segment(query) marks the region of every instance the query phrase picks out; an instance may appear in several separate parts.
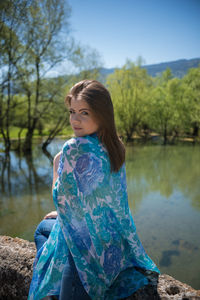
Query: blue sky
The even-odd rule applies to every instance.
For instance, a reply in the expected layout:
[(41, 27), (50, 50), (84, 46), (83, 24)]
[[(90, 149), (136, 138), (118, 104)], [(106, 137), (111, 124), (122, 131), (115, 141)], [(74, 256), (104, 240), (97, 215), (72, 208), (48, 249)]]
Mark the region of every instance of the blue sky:
[(100, 54), (105, 67), (120, 67), (125, 63), (127, 58), (135, 62), (138, 56), (142, 56), (146, 64), (152, 64), (182, 59), (187, 59), (200, 57), (200, 0), (68, 0), (72, 10), (70, 21), (72, 36), (83, 45), (87, 45), (97, 50)]

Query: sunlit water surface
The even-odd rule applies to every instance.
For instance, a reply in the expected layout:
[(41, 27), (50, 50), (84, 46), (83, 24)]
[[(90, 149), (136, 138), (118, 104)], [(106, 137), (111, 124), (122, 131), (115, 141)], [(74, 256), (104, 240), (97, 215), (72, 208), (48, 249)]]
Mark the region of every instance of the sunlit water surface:
[[(200, 289), (200, 146), (151, 146), (127, 146), (127, 157), (126, 162), (129, 203), (136, 225), (139, 236), (148, 254), (156, 263), (161, 271), (189, 284), (196, 289)], [(51, 158), (43, 154), (40, 146), (35, 146), (32, 159), (18, 156), (13, 151), (10, 156), (10, 167), (3, 162), (3, 154), (0, 155), (1, 186), (0, 209), (0, 235), (16, 236), (33, 241), (34, 230), (45, 214), (54, 209), (51, 193), (52, 171), (52, 165)], [(64, 142), (63, 140), (56, 140), (49, 146), (48, 150), (52, 156), (59, 152)]]

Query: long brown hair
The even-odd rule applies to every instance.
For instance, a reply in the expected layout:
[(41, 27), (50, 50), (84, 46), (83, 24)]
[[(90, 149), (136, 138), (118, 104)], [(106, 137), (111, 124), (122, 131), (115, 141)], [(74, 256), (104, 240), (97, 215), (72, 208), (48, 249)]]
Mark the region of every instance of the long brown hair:
[(107, 89), (99, 82), (95, 80), (84, 80), (75, 84), (71, 89), (65, 100), (67, 105), (71, 105), (71, 98), (80, 99), (86, 101), (90, 108), (96, 120), (99, 125), (99, 129), (97, 133), (101, 141), (106, 148), (110, 159), (111, 167), (111, 171), (117, 172), (125, 161), (125, 148), (122, 142), (119, 138), (117, 134), (116, 129), (114, 118), (114, 111), (112, 102), (111, 97)]

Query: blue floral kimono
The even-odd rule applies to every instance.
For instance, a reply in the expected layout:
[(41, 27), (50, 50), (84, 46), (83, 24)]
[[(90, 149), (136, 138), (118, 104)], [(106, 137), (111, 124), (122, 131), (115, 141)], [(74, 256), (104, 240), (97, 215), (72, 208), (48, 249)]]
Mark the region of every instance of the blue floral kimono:
[(53, 198), (58, 214), (57, 220), (47, 241), (37, 254), (34, 265), (33, 276), (29, 293), (29, 299), (39, 300), (48, 295), (59, 295), (60, 291), (62, 272), (68, 258), (70, 250), (83, 286), (91, 298), (96, 300), (107, 299), (115, 300), (129, 296), (142, 286), (149, 284), (147, 279), (138, 269), (151, 270), (159, 273), (158, 269), (152, 260), (147, 256), (137, 235), (134, 223), (128, 204), (125, 168), (125, 165), (117, 172), (110, 172), (110, 164), (107, 152), (95, 134), (89, 136), (72, 138), (65, 143), (63, 147), (58, 170), (58, 178), (55, 184)]

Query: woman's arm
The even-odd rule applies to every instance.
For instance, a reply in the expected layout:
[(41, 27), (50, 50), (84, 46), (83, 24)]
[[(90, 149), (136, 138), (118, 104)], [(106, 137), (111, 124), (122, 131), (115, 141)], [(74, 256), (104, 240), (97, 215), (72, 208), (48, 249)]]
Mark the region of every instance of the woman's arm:
[[(61, 154), (61, 152), (59, 152), (59, 154), (58, 152), (54, 158), (53, 165), (53, 176), (52, 191), (53, 192), (54, 185), (58, 177), (58, 176), (57, 172), (60, 158)], [(45, 218), (43, 219), (56, 218), (57, 216), (57, 211), (52, 211), (43, 217)]]
[(52, 193), (53, 191), (54, 185), (58, 177), (58, 176), (57, 172), (60, 158), (61, 154), (61, 151), (55, 155), (53, 163), (53, 178), (52, 189)]

